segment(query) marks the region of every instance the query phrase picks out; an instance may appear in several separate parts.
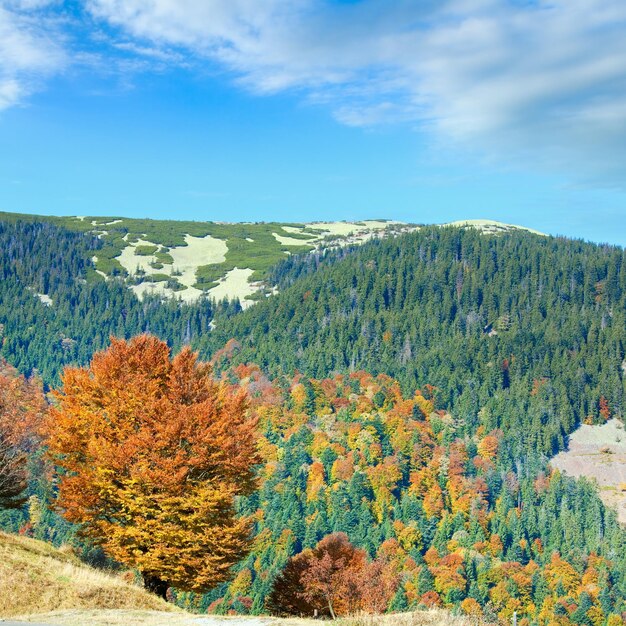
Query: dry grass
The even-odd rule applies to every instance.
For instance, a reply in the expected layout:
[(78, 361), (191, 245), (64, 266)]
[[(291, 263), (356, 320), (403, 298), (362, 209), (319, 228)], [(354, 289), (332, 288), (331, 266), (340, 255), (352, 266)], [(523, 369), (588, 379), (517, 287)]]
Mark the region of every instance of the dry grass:
[(336, 624), (339, 626), (483, 626), (485, 622), (476, 618), (465, 616), (456, 616), (446, 611), (437, 609), (403, 613), (384, 615), (365, 615), (337, 620)]
[(93, 626), (125, 626), (129, 624), (140, 626), (319, 626), (323, 624), (337, 626), (483, 626), (483, 622), (476, 621), (466, 617), (458, 617), (441, 610), (434, 610), (379, 616), (362, 616), (340, 619), (335, 622), (309, 619), (235, 616), (231, 617), (201, 615), (192, 615), (184, 612), (174, 614), (157, 611), (123, 610), (83, 610), (81, 611), (64, 611), (26, 617), (27, 621), (43, 622), (63, 626), (82, 626), (86, 624)]
[(581, 425), (568, 439), (568, 450), (560, 453), (551, 460), (552, 466), (576, 478), (583, 476), (595, 481), (599, 488), (599, 495), (605, 504), (616, 509), (620, 523), (626, 524), (626, 464), (626, 433), (622, 422), (614, 418), (601, 425)]
[(44, 542), (0, 532), (0, 616), (5, 617), (48, 612), (63, 609), (96, 609), (117, 608), (150, 609), (162, 611), (172, 611), (176, 609), (140, 588), (117, 577), (88, 567), (82, 564), (70, 553), (59, 550)]

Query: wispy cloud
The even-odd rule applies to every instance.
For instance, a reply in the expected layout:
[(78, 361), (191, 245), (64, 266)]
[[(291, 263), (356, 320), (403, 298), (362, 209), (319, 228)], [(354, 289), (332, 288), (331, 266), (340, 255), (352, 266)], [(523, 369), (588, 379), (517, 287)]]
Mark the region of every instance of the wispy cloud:
[(0, 1), (0, 110), (20, 103), (45, 79), (62, 68), (66, 61), (65, 52), (60, 44), (56, 18), (51, 17), (46, 10), (51, 3), (44, 0), (16, 0), (12, 1)]
[[(445, 144), (472, 150), (499, 162), (505, 154), (508, 161), (573, 173), (576, 179), (626, 187), (626, 4), (621, 0), (369, 0), (347, 3), (315, 0), (84, 0), (85, 29), (106, 28), (106, 43), (119, 71), (139, 72), (171, 66), (226, 68), (240, 84), (258, 95), (293, 90), (309, 102), (328, 107), (339, 122), (359, 127), (399, 122), (417, 128)], [(0, 109), (20, 101), (42, 77), (58, 70), (67, 61), (58, 37), (51, 35), (50, 13), (55, 3), (44, 0), (0, 0)], [(73, 57), (81, 59), (80, 43), (72, 43)], [(84, 35), (93, 41), (93, 31)]]
[(529, 3), (512, 0), (398, 0), (389, 3), (376, 0), (336, 4), (306, 0), (206, 0), (89, 0), (87, 5), (93, 13), (152, 46), (179, 47), (194, 55), (227, 65), (249, 89), (263, 93), (299, 88), (308, 99), (329, 105), (339, 121), (353, 125), (371, 125), (391, 121), (411, 121), (447, 140), (474, 146), (497, 158), (503, 153), (564, 169), (577, 169), (577, 174), (623, 184), (626, 178), (626, 4), (621, 0), (538, 0)]

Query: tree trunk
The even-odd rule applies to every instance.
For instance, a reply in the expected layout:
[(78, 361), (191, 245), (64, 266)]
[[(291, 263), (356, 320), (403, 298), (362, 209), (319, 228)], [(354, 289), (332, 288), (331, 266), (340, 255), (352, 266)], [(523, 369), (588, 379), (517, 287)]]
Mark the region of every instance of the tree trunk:
[(143, 577), (144, 585), (145, 589), (154, 594), (160, 597), (165, 600), (167, 600), (166, 594), (169, 586), (167, 582), (162, 580), (157, 576), (145, 573), (142, 573)]
[(330, 598), (328, 600), (328, 605), (331, 616), (331, 617), (334, 621), (336, 618), (336, 616), (333, 609)]

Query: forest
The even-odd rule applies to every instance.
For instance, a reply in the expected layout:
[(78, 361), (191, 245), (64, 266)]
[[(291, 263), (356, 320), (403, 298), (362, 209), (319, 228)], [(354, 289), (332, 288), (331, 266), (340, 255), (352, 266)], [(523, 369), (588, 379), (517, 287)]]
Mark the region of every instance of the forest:
[(331, 533), (344, 533), (352, 544), (362, 549), (381, 571), (376, 580), (388, 590), (377, 600), (383, 609), (401, 610), (420, 605), (440, 605), (510, 621), (514, 610), (529, 623), (554, 623), (558, 615), (575, 614), (571, 623), (588, 623), (585, 616), (594, 604), (598, 623), (620, 606), (626, 591), (624, 533), (611, 512), (604, 511), (591, 485), (519, 465), (504, 473), (497, 463), (503, 432), (481, 428), (471, 438), (461, 435), (451, 414), (435, 410), (433, 402), (418, 391), (404, 396), (397, 382), (384, 374), (374, 377), (362, 371), (321, 380), (302, 378), (282, 381), (278, 389), (254, 366), (237, 366), (231, 375), (245, 381), (257, 406), (262, 432), (260, 448), (263, 461), (260, 490), (240, 503), (241, 511), (256, 518), (254, 547), (233, 582), (200, 600), (258, 611), (269, 601), (281, 608), (274, 586), (288, 555), (314, 548)]
[[(166, 339), (176, 349), (208, 332), (216, 309), (222, 309), (225, 317), (241, 309), (237, 303), (214, 303), (205, 299), (193, 304), (183, 304), (173, 300), (163, 301), (156, 297), (147, 297), (140, 302), (122, 281), (91, 280), (95, 268), (89, 259), (102, 248), (102, 242), (93, 235), (73, 232), (46, 222), (8, 223), (0, 222), (0, 354), (24, 373), (37, 372), (47, 386), (58, 385), (61, 370), (65, 364), (86, 364), (94, 352), (108, 345), (110, 336), (129, 338), (143, 332), (151, 332)], [(45, 294), (50, 299), (49, 303), (43, 302), (36, 294)]]
[(624, 370), (626, 342), (626, 253), (620, 248), (520, 233), (489, 237), (472, 230), (432, 227), (394, 239), (375, 241), (359, 249), (291, 258), (275, 268), (273, 278), (282, 293), (225, 322), (216, 317), (216, 331), (201, 337), (196, 345), (202, 354), (212, 354), (229, 339), (237, 340), (236, 362), (253, 362), (272, 374), (299, 372), (316, 377), (362, 369), (395, 377), (406, 393), (429, 384), (435, 386), (438, 406), (451, 410), (468, 435), (481, 426), (488, 430), (503, 429), (507, 442), (501, 458), (506, 467), (529, 455), (552, 455), (563, 447), (566, 437), (578, 424), (605, 421), (608, 413), (622, 415), (624, 404)]
[[(241, 313), (237, 302), (139, 300), (120, 280), (90, 281), (91, 258), (102, 244), (96, 237), (46, 223), (0, 223), (0, 353), (13, 367), (11, 381), (23, 374), (44, 381), (40, 393), (60, 388), (64, 366), (87, 366), (95, 352), (109, 347), (110, 335), (125, 339), (148, 332), (164, 340), (175, 355), (187, 344), (212, 363), (211, 370), (220, 383), (244, 390), (258, 430), (257, 489), (232, 495), (238, 516), (249, 521), (252, 532), (249, 550), (234, 565), (230, 581), (216, 581), (211, 590), (172, 584), (171, 600), (199, 611), (258, 613), (385, 611), (432, 605), (505, 622), (515, 613), (523, 624), (620, 624), (626, 607), (626, 532), (598, 499), (594, 486), (550, 470), (547, 459), (566, 445), (566, 437), (581, 423), (598, 423), (623, 414), (626, 331), (626, 270), (624, 249), (517, 232), (494, 236), (457, 228), (431, 228), (354, 248), (291, 257), (272, 269), (269, 280), (280, 292)], [(43, 451), (28, 449), (30, 480), (22, 507), (0, 512), (1, 527), (57, 543), (72, 542), (93, 563), (111, 563), (111, 550), (78, 533), (77, 521), (47, 508), (60, 496)], [(373, 577), (380, 582), (375, 592), (360, 592)]]

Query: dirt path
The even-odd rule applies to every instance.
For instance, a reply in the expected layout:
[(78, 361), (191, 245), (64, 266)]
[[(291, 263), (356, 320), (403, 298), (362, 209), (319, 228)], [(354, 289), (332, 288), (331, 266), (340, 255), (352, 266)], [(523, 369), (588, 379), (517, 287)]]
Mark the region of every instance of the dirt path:
[[(37, 624), (41, 626), (126, 626), (130, 625), (137, 626), (288, 626), (296, 622), (288, 619), (284, 620), (270, 617), (216, 616), (197, 616), (182, 611), (176, 612), (117, 610), (73, 610), (71, 611), (60, 611), (39, 615), (33, 615), (25, 617), (19, 617), (10, 622), (4, 622), (0, 620), (0, 625)], [(304, 626), (315, 623), (308, 620), (296, 620), (298, 625)]]

